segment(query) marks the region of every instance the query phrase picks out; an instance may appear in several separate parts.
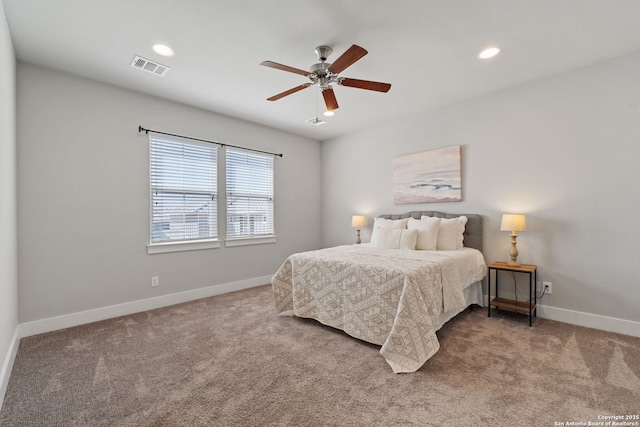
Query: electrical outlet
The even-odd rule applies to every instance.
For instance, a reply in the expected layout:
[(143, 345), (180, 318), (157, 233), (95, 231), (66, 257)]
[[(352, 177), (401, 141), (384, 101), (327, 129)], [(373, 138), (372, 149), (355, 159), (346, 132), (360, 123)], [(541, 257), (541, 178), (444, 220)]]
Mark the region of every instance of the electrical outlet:
[(152, 276), (151, 281), (151, 286), (154, 287), (158, 287), (159, 285), (159, 276)]
[(542, 288), (545, 289), (546, 287), (546, 293), (548, 294), (552, 294), (552, 283), (550, 282), (544, 282), (543, 280), (542, 284)]

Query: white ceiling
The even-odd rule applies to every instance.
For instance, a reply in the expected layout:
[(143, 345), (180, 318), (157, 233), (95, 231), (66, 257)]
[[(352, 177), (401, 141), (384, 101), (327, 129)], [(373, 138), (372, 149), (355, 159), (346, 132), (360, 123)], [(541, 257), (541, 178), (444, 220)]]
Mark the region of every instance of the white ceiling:
[[(2, 0), (18, 59), (165, 98), (299, 134), (320, 141), (353, 131), (392, 117), (421, 112), (632, 52), (640, 49), (640, 0), (321, 0)], [(339, 86), (334, 89), (341, 108), (319, 128), (304, 121), (323, 112), (323, 100), (314, 86), (271, 103), (266, 98), (308, 81), (302, 76), (258, 65), (266, 59), (306, 70), (317, 61), (313, 48), (323, 43), (335, 50), (327, 62), (332, 62), (352, 44), (359, 44), (370, 53), (340, 74), (345, 77), (387, 82), (393, 85), (387, 94)], [(129, 67), (135, 54), (172, 67), (164, 78)], [(498, 45), (503, 51), (493, 59), (482, 61), (476, 57), (480, 50), (489, 45)], [(168, 59), (152, 52), (151, 45), (164, 42), (177, 52)]]

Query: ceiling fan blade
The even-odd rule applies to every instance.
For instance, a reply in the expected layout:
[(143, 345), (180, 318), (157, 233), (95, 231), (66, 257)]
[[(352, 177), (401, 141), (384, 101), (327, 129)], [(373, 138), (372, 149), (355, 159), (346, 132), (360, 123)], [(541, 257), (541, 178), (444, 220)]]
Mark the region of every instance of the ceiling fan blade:
[(391, 89), (391, 84), (372, 81), (355, 79), (347, 78), (342, 78), (338, 80), (339, 84), (343, 86), (352, 87), (361, 89), (370, 90), (381, 92), (387, 92)]
[(322, 89), (322, 93), (327, 109), (327, 111), (331, 111), (339, 108), (337, 100), (334, 92), (331, 86), (326, 87), (328, 88), (324, 88)]
[(303, 70), (285, 65), (281, 64), (271, 61), (263, 61), (260, 65), (285, 71), (302, 75), (306, 77), (310, 74), (308, 71)]
[(304, 89), (312, 85), (312, 83), (306, 83), (293, 88), (273, 96), (269, 98), (266, 99), (269, 101), (275, 101), (294, 93)]
[(368, 53), (368, 51), (363, 48), (359, 46), (354, 44), (338, 58), (332, 63), (328, 69), (331, 73), (338, 74), (350, 66)]

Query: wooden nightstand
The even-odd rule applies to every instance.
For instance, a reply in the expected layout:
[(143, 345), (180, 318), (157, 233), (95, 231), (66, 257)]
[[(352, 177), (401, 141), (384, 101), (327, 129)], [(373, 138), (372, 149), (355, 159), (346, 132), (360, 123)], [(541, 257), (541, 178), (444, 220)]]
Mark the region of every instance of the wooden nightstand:
[[(529, 326), (532, 327), (532, 317), (536, 315), (537, 293), (536, 294), (535, 284), (537, 280), (537, 266), (523, 264), (519, 266), (510, 266), (505, 262), (495, 262), (488, 266), (488, 317), (491, 317), (491, 308), (492, 306), (505, 308), (529, 314)], [(520, 273), (525, 273), (529, 274), (529, 302), (519, 301), (498, 297), (499, 282), (498, 277), (500, 271), (508, 271)], [(495, 269), (495, 298), (491, 301), (491, 271)]]

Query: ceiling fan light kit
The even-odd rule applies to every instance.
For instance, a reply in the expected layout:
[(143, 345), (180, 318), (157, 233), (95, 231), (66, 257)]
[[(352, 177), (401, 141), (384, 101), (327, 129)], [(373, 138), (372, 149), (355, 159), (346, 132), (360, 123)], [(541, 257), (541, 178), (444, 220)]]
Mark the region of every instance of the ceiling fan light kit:
[(320, 62), (313, 64), (308, 72), (300, 69), (281, 64), (271, 61), (262, 61), (261, 65), (305, 76), (311, 80), (311, 83), (302, 84), (293, 88), (275, 95), (266, 99), (269, 101), (275, 101), (313, 85), (318, 85), (321, 90), (325, 103), (328, 112), (338, 109), (339, 105), (332, 86), (330, 85), (333, 83), (343, 86), (387, 93), (391, 87), (391, 84), (371, 81), (340, 77), (339, 74), (364, 56), (368, 53), (364, 48), (354, 44), (332, 63), (326, 62), (327, 58), (333, 51), (330, 47), (323, 45), (316, 47), (314, 51)]

